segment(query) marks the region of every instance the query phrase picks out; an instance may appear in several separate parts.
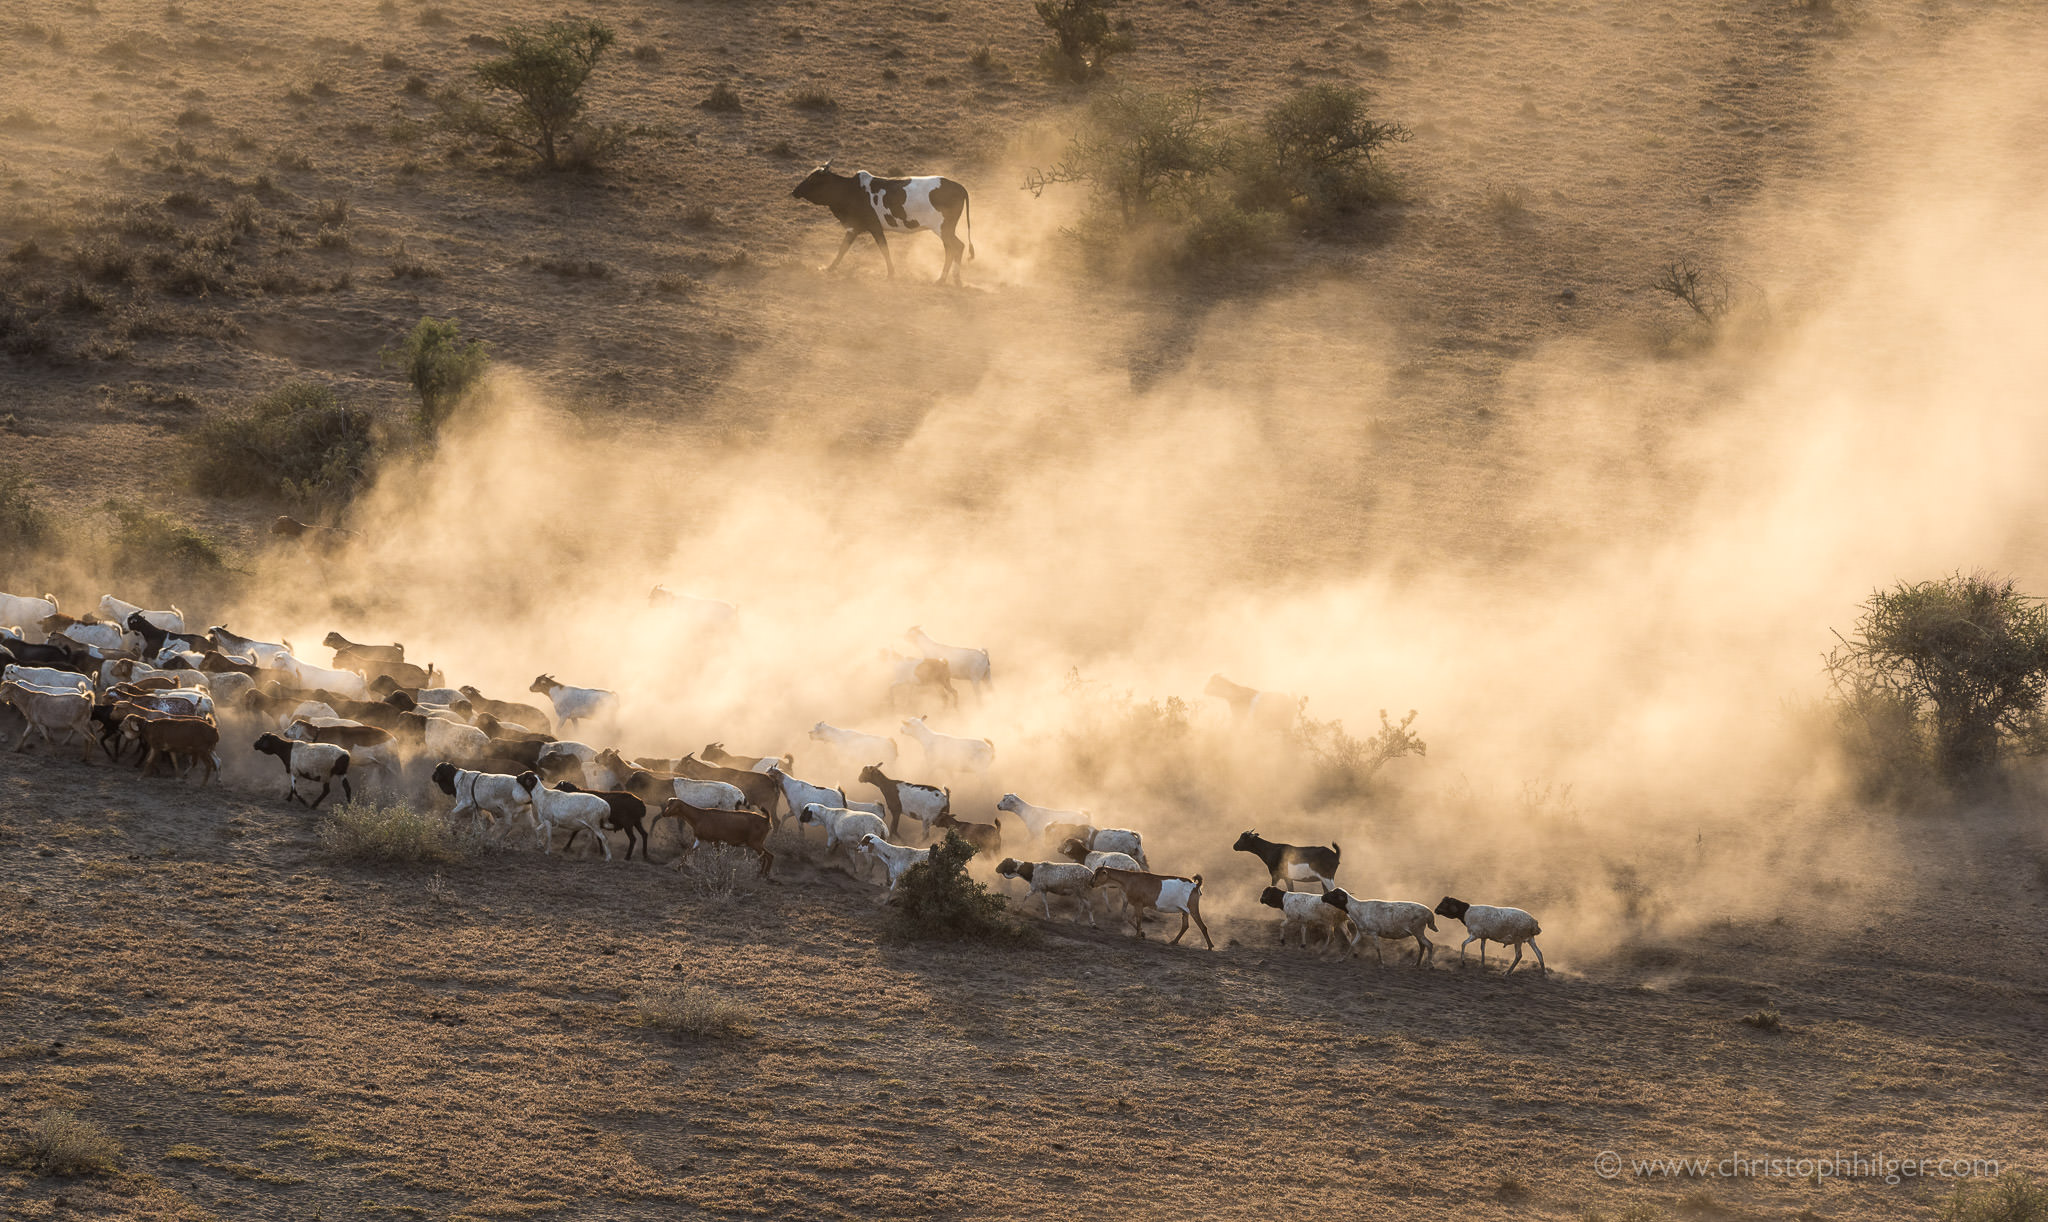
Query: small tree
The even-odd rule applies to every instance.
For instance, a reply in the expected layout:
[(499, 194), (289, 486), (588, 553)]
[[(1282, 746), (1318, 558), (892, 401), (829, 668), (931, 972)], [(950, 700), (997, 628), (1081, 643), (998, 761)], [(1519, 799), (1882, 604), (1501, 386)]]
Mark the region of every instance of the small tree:
[(1892, 719), (1908, 718), (1931, 729), (1935, 767), (1952, 780), (1984, 772), (2009, 749), (2036, 750), (2043, 697), (2048, 694), (2048, 615), (2040, 600), (2019, 593), (2013, 581), (1977, 572), (1879, 590), (1864, 604), (1853, 637), (1841, 637), (1826, 660), (1840, 706), (1883, 711)]
[(1081, 82), (1103, 75), (1112, 56), (1130, 53), (1135, 47), (1128, 20), (1118, 21), (1113, 14), (1121, 0), (1035, 0), (1034, 9), (1055, 40), (1041, 51), (1041, 64), (1048, 74), (1060, 79)]
[(1228, 156), (1208, 107), (1204, 90), (1157, 93), (1120, 89), (1094, 98), (1083, 126), (1071, 140), (1065, 156), (1051, 168), (1030, 170), (1024, 187), (1037, 197), (1050, 185), (1065, 183), (1088, 185), (1100, 203), (1113, 207), (1126, 225), (1145, 220), (1168, 199), (1192, 208), (1213, 173), (1224, 165)]
[(1256, 202), (1269, 205), (1301, 205), (1323, 212), (1348, 211), (1387, 195), (1388, 185), (1373, 158), (1385, 146), (1411, 139), (1411, 132), (1399, 124), (1372, 119), (1367, 111), (1371, 95), (1367, 90), (1332, 84), (1316, 84), (1291, 95), (1268, 112), (1262, 124), (1261, 139), (1252, 142), (1247, 193)]
[(477, 66), (479, 81), (488, 89), (510, 93), (514, 99), (507, 112), (475, 114), (475, 125), (535, 152), (547, 170), (558, 169), (560, 144), (578, 129), (585, 106), (581, 91), (605, 50), (615, 43), (614, 31), (598, 21), (566, 18), (538, 26), (512, 25), (500, 33), (508, 54)]
[(889, 902), (896, 931), (903, 936), (922, 940), (1031, 941), (1036, 931), (1009, 916), (1005, 897), (990, 894), (985, 885), (969, 878), (964, 867), (976, 850), (950, 829), (941, 843), (932, 847), (926, 861), (913, 866), (904, 874)]
[(384, 350), (381, 355), (386, 366), (400, 368), (420, 398), (420, 424), (426, 430), (433, 433), (446, 418), (460, 398), (481, 378), (488, 366), (487, 347), (482, 341), (463, 341), (456, 318), (438, 320), (425, 316), (396, 347)]

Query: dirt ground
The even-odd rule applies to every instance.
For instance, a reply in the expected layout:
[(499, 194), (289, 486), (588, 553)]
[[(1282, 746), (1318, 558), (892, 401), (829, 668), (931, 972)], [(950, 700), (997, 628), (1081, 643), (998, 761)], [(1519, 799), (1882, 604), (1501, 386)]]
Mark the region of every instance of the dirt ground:
[[(2048, 1156), (2047, 978), (2029, 948), (2048, 932), (2035, 862), (1999, 823), (1924, 828), (1912, 846), (1951, 905), (1872, 908), (1860, 934), (1821, 941), (1794, 924), (1725, 923), (1706, 936), (1631, 947), (1613, 960), (1509, 977), (1441, 956), (1434, 970), (1329, 961), (1272, 945), (1275, 923), (1211, 910), (1216, 952), (1057, 921), (1041, 947), (1000, 953), (883, 940), (872, 891), (793, 854), (777, 881), (729, 899), (694, 899), (665, 867), (513, 851), (434, 872), (337, 866), (320, 856), (308, 816), (256, 792), (190, 789), (31, 753), (9, 758), (0, 805), (0, 934), (6, 941), (0, 1083), (10, 1118), (74, 1107), (124, 1142), (127, 1172), (111, 1182), (4, 1179), (8, 1217), (514, 1217), (1251, 1217), (1334, 1207), (1362, 1217), (1927, 1218), (1953, 1185), (1937, 1181), (1599, 1177), (1595, 1157), (1971, 1156), (2029, 1168)], [(709, 986), (753, 1015), (752, 1035), (694, 1041), (634, 1025), (633, 998), (675, 980)], [(1766, 1008), (1783, 1016), (1776, 1031), (1739, 1021)]]

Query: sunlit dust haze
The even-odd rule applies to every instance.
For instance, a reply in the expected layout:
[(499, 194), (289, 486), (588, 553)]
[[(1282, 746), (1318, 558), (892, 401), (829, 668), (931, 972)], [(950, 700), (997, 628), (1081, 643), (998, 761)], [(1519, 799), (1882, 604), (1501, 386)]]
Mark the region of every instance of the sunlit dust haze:
[[(942, 296), (917, 283), (841, 278), (805, 290), (826, 322), (743, 357), (712, 407), (599, 422), (569, 410), (501, 351), (500, 372), (423, 465), (391, 467), (354, 512), (365, 545), (328, 563), (277, 553), (228, 624), (267, 638), (389, 640), (495, 697), (520, 700), (538, 673), (623, 694), (617, 740), (633, 754), (679, 754), (716, 739), (739, 751), (795, 754), (797, 775), (851, 783), (805, 736), (817, 720), (896, 737), (913, 778), (923, 763), (903, 716), (996, 744), (989, 778), (953, 782), (956, 811), (984, 821), (1003, 792), (1145, 830), (1154, 861), (1207, 876), (1221, 906), (1249, 905), (1263, 873), (1228, 847), (1240, 830), (1344, 846), (1344, 882), (1357, 893), (1434, 902), (1444, 893), (1542, 911), (1552, 961), (1584, 960), (1625, 938), (1803, 901), (1811, 881), (1874, 890), (1912, 885), (1880, 860), (1886, 830), (1852, 809), (1810, 706), (1825, 688), (1819, 659), (1875, 586), (1982, 565), (2047, 588), (2048, 208), (2038, 118), (2048, 107), (2040, 57), (1992, 22), (1879, 81), (1844, 72), (1812, 120), (1833, 152), (1827, 173), (1762, 185), (1726, 242), (1698, 251), (1742, 290), (1718, 342), (1681, 355), (1633, 330), (1586, 335), (1521, 354), (1479, 401), (1446, 402), (1394, 301), (1373, 281), (1306, 278), (1279, 293), (1208, 300), (1166, 328), (1055, 258), (1058, 223), (1079, 201), (988, 189), (977, 292)], [(1314, 801), (1302, 757), (1200, 693), (1211, 673), (1307, 698), (1306, 715), (1364, 734), (1412, 709), (1429, 754), (1392, 761), (1364, 793)], [(993, 690), (958, 707), (889, 707), (883, 658), (912, 626), (993, 655)], [(1130, 732), (1124, 694), (1138, 704), (1180, 696), (1193, 709), (1190, 731), (1165, 743)], [(739, 605), (737, 628), (717, 631), (646, 597), (654, 584)]]

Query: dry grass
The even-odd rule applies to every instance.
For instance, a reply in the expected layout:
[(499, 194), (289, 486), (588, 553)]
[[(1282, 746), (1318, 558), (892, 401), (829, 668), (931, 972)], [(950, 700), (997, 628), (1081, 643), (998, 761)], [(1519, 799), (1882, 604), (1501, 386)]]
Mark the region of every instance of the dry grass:
[(81, 1118), (67, 1110), (55, 1110), (44, 1113), (36, 1120), (21, 1144), (21, 1160), (37, 1175), (68, 1178), (112, 1173), (116, 1168), (122, 1153), (122, 1144), (97, 1124)]
[(386, 805), (365, 796), (332, 808), (322, 818), (317, 831), (322, 846), (329, 855), (342, 861), (408, 865), (446, 864), (461, 861), (472, 848), (467, 839), (438, 814), (417, 811), (404, 801)]
[(634, 997), (632, 1005), (636, 1023), (678, 1037), (703, 1040), (752, 1036), (756, 1032), (754, 1016), (744, 1007), (727, 999), (708, 987), (689, 984), (675, 984), (650, 988)]

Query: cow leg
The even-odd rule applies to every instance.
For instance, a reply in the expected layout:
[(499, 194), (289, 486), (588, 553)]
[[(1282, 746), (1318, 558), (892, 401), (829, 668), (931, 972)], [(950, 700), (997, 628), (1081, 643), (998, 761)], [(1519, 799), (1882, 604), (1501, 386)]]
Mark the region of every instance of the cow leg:
[(942, 229), (940, 234), (945, 250), (945, 260), (938, 281), (942, 285), (946, 282), (949, 271), (956, 286), (960, 285), (962, 260), (965, 248), (963, 243), (955, 236)]
[(877, 229), (872, 235), (875, 242), (884, 257), (887, 270), (887, 278), (893, 280), (893, 262), (885, 235)]
[(823, 270), (828, 273), (835, 270), (859, 235), (857, 231), (849, 230), (844, 234), (841, 245), (834, 260)]

